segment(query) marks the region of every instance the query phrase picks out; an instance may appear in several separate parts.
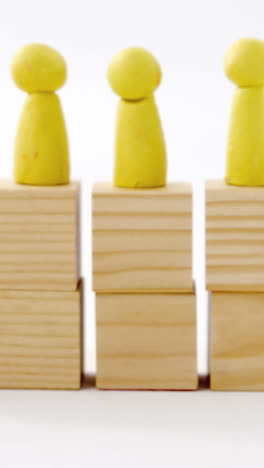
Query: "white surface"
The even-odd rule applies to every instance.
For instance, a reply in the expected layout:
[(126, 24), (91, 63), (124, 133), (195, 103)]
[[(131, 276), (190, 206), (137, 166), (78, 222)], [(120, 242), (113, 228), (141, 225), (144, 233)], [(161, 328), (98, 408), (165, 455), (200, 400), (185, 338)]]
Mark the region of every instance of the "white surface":
[(263, 468), (263, 415), (264, 405), (263, 394), (237, 393), (216, 393), (205, 391), (180, 393), (172, 392), (102, 392), (92, 389), (79, 392), (54, 392), (2, 391), (0, 401), (1, 427), (0, 437), (1, 455), (1, 465), (5, 468), (39, 468), (118, 467), (127, 468), (144, 467), (159, 468), (181, 467), (240, 468)]
[[(23, 44), (29, 42), (44, 42), (57, 47), (64, 55), (69, 65), (69, 81), (60, 93), (67, 123), (71, 150), (73, 178), (81, 178), (83, 185), (83, 273), (86, 279), (86, 371), (95, 372), (95, 341), (93, 296), (90, 290), (91, 267), (90, 222), (90, 194), (92, 181), (111, 179), (115, 112), (118, 99), (111, 91), (105, 79), (105, 70), (112, 55), (121, 48), (133, 45), (141, 45), (151, 50), (158, 58), (162, 66), (164, 78), (156, 95), (167, 141), (169, 165), (169, 180), (191, 180), (194, 184), (194, 276), (197, 282), (198, 300), (198, 360), (200, 373), (207, 373), (207, 306), (204, 285), (204, 210), (203, 179), (223, 177), (226, 135), (233, 87), (226, 79), (222, 70), (223, 56), (226, 49), (235, 39), (245, 36), (264, 37), (263, 29), (264, 7), (263, 0), (199, 0), (132, 0), (73, 0), (48, 0), (41, 2), (34, 0), (9, 0), (1, 3), (0, 23), (0, 177), (10, 177), (12, 170), (12, 155), (15, 130), (25, 95), (14, 86), (9, 75), (9, 66), (13, 53)], [(80, 467), (188, 466), (262, 466), (263, 412), (264, 394), (218, 394), (205, 391), (194, 393), (110, 393), (87, 389), (79, 393), (10, 391), (0, 391), (0, 462), (2, 467)]]

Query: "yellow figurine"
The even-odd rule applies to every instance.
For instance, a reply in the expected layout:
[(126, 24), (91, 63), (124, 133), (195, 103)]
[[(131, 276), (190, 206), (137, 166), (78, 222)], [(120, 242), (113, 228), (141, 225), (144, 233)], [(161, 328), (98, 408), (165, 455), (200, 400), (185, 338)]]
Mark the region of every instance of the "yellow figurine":
[(226, 182), (231, 185), (248, 186), (264, 186), (264, 77), (264, 42), (256, 39), (243, 39), (234, 43), (228, 51), (225, 58), (225, 70), (227, 77), (237, 85), (234, 96), (229, 133), (227, 152)]
[(132, 47), (121, 51), (115, 55), (108, 69), (108, 79), (113, 91), (121, 97), (118, 108), (117, 119), (115, 156), (114, 185), (118, 187), (137, 188), (147, 188), (160, 187), (166, 185), (166, 150), (160, 120), (153, 93), (160, 83), (161, 79), (161, 71), (158, 63), (151, 53), (142, 48)]
[(37, 44), (31, 44), (24, 47), (15, 55), (11, 68), (12, 76), (17, 86), (29, 94), (23, 109), (18, 128), (15, 144), (15, 153), (14, 176), (17, 183), (32, 185), (56, 185), (69, 183), (69, 164), (68, 143), (64, 119), (59, 98), (54, 92), (65, 83), (67, 73), (65, 61), (57, 51), (47, 45)]

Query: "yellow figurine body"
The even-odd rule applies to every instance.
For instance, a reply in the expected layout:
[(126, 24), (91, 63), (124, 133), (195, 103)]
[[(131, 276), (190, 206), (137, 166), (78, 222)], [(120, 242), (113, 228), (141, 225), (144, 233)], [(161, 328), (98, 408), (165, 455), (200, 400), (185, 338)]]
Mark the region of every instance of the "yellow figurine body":
[(13, 78), (18, 87), (29, 93), (21, 115), (15, 142), (15, 153), (14, 174), (16, 183), (32, 185), (56, 185), (69, 183), (69, 157), (67, 136), (64, 119), (59, 98), (54, 92), (63, 85), (66, 79), (66, 65), (62, 56), (52, 48), (42, 44), (30, 44), (21, 49), (14, 58), (11, 70)]
[(231, 185), (248, 186), (264, 186), (264, 42), (254, 39), (243, 39), (236, 42), (228, 51), (225, 58), (225, 71), (229, 79), (239, 86), (235, 91), (232, 108), (227, 150), (226, 182)]
[(159, 65), (153, 56), (143, 48), (134, 47), (119, 52), (113, 59), (108, 69), (108, 79), (112, 88), (121, 98), (119, 103), (117, 115), (114, 182), (116, 187), (141, 188), (160, 187), (166, 185), (166, 149), (160, 120), (153, 93), (160, 83), (161, 77), (161, 71)]

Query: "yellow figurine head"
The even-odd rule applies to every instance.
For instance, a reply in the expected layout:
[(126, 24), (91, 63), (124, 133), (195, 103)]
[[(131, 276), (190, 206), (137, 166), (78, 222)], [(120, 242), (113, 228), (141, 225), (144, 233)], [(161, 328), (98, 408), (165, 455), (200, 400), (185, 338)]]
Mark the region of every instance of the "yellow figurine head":
[(29, 93), (44, 92), (53, 92), (61, 87), (66, 82), (67, 72), (66, 64), (63, 57), (54, 49), (44, 44), (30, 44), (21, 48), (15, 55), (11, 67), (11, 73), (14, 80), (18, 87)]
[(137, 47), (132, 47), (118, 52), (113, 58), (108, 68), (107, 76), (110, 84), (114, 92), (126, 100), (137, 100), (145, 98), (152, 94), (159, 85), (161, 80), (161, 70), (158, 63), (152, 54), (143, 48)]
[(252, 87), (264, 85), (264, 41), (247, 38), (236, 41), (227, 51), (224, 64), (225, 72), (229, 79), (240, 87)]

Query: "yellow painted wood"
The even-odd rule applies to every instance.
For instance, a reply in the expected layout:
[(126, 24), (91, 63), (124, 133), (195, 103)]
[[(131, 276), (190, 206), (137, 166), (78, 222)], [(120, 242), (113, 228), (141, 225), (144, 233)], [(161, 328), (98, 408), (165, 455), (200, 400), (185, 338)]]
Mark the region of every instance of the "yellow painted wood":
[(264, 267), (264, 188), (258, 187), (241, 187), (231, 186), (220, 181), (208, 181), (206, 187), (206, 284), (208, 290), (219, 291), (264, 291), (264, 279), (263, 275)]
[(227, 150), (226, 182), (233, 185), (246, 186), (264, 186), (264, 115), (263, 111), (264, 105), (264, 92), (263, 88), (264, 80), (264, 41), (252, 39), (242, 39), (234, 44), (228, 51), (225, 60), (225, 70), (227, 75), (238, 87), (235, 91), (232, 108), (228, 141)]
[(160, 83), (162, 75), (160, 65), (152, 54), (142, 47), (131, 47), (118, 51), (112, 59), (107, 71), (108, 81), (114, 92), (127, 101), (137, 101), (147, 97), (153, 93)]
[(15, 152), (14, 175), (17, 183), (32, 185), (56, 185), (69, 183), (69, 157), (67, 136), (64, 119), (59, 98), (54, 92), (59, 87), (63, 85), (66, 78), (66, 65), (62, 56), (55, 50), (47, 46), (39, 44), (31, 44), (24, 47), (15, 55), (11, 69), (14, 80), (18, 86), (29, 93), (20, 118), (15, 143)]
[(114, 185), (118, 187), (144, 188), (164, 186), (166, 183), (166, 159), (165, 148), (162, 130), (156, 105), (153, 96), (135, 103), (120, 100), (118, 108), (117, 120), (116, 137)]
[(45, 92), (47, 93), (52, 92), (62, 87), (66, 80), (67, 74), (67, 67), (64, 59), (60, 53), (48, 45), (35, 43), (31, 43), (24, 46), (18, 50), (14, 56), (11, 66), (11, 73), (14, 80), (19, 88), (31, 94), (32, 93)]
[(75, 182), (65, 186), (49, 187), (43, 187), (20, 185), (10, 181), (0, 180), (0, 290), (10, 289), (15, 290), (76, 290), (79, 274), (79, 183)]
[(195, 293), (190, 294), (100, 294), (96, 295), (97, 352), (97, 371), (96, 384), (99, 389), (154, 389), (158, 390), (175, 389), (185, 389), (196, 390), (198, 384), (196, 354), (196, 324)]
[(0, 388), (79, 389), (81, 384), (82, 364), (82, 303), (81, 299), (82, 287), (81, 282), (76, 292), (18, 291), (0, 291)]
[(117, 117), (115, 155), (114, 185), (118, 187), (135, 188), (150, 188), (164, 186), (166, 182), (166, 169), (167, 169), (165, 144), (160, 120), (153, 93), (160, 83), (161, 77), (161, 72), (158, 62), (149, 52), (142, 48), (134, 47), (121, 51), (114, 57), (108, 69), (108, 79), (112, 88), (121, 98), (118, 108)]
[(165, 187), (157, 189), (139, 190), (132, 190), (113, 187), (110, 183), (96, 183), (93, 190), (93, 289), (97, 292), (165, 292), (192, 291), (193, 287), (192, 270), (192, 188), (190, 184), (184, 183), (169, 184)]
[(16, 137), (15, 148), (15, 162), (14, 175), (17, 183), (33, 185), (50, 185), (67, 184), (69, 181), (69, 169), (68, 146), (65, 125), (59, 98), (56, 94), (50, 93), (40, 93), (30, 95), (26, 101), (21, 116)]
[(252, 292), (239, 292), (235, 293), (221, 292), (211, 292), (211, 331), (210, 364), (211, 390), (264, 390), (264, 317), (263, 313), (264, 297), (264, 293)]

